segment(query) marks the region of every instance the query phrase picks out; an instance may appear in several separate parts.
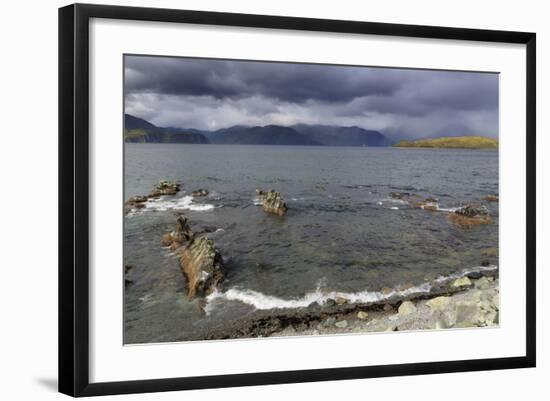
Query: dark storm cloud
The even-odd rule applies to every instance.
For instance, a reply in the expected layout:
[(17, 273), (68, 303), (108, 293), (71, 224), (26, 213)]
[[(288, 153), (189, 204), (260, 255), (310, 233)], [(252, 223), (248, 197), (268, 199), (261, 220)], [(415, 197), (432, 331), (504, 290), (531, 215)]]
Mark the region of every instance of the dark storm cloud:
[(302, 102), (309, 100), (334, 101), (347, 101), (359, 96), (372, 95), (390, 95), (400, 87), (400, 77), (395, 70), (374, 70), (362, 68), (343, 68), (334, 66), (303, 64), (254, 62), (240, 62), (220, 60), (184, 59), (157, 57), (128, 57), (126, 61), (127, 87), (128, 92), (147, 92), (177, 95), (210, 96), (217, 98), (231, 98), (258, 95), (276, 98), (283, 101)]
[(428, 136), (448, 129), (452, 135), (465, 134), (498, 135), (498, 76), (494, 74), (360, 67), (350, 67), (304, 64), (253, 62), (157, 57), (127, 56), (125, 62), (126, 110), (159, 125), (212, 129), (238, 124), (254, 125), (307, 123), (314, 124), (355, 125), (380, 130), (389, 134), (404, 134), (412, 136)]

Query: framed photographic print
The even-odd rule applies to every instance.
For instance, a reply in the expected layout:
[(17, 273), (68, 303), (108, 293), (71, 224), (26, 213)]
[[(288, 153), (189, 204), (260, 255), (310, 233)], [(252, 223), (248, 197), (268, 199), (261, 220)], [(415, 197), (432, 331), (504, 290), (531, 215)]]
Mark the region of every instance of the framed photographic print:
[(59, 9), (59, 390), (65, 394), (83, 396), (530, 367), (535, 366), (535, 33), (530, 33), (209, 12), (77, 4)]

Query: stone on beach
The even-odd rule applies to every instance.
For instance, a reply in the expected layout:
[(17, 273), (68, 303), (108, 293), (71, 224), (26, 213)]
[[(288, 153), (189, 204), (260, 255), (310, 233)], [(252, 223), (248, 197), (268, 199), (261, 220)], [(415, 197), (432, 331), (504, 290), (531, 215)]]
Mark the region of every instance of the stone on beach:
[(410, 301), (405, 301), (399, 306), (398, 311), (399, 315), (404, 316), (411, 314), (415, 312), (416, 312), (416, 308), (414, 304)]
[(471, 285), (472, 283), (470, 279), (466, 276), (464, 276), (453, 281), (453, 282), (451, 285), (451, 287), (457, 288), (458, 287), (466, 287)]
[(448, 307), (451, 301), (450, 297), (446, 296), (441, 296), (428, 300), (426, 303), (433, 311), (442, 310)]
[(335, 325), (337, 328), (341, 328), (341, 329), (349, 327), (348, 326), (348, 324), (347, 320), (341, 320), (343, 321), (339, 321), (335, 323)]
[(358, 319), (363, 320), (367, 319), (368, 315), (368, 313), (364, 311), (359, 311), (357, 314)]

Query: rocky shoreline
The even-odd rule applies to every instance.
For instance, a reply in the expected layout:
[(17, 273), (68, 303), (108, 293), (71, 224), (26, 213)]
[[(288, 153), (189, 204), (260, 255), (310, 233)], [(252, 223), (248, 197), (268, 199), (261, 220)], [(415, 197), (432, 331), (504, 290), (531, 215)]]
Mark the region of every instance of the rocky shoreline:
[(335, 299), (321, 304), (313, 304), (305, 308), (287, 309), (277, 309), (256, 311), (223, 327), (212, 329), (195, 338), (186, 337), (178, 340), (212, 340), (246, 338), (361, 333), (392, 331), (431, 330), (440, 329), (497, 326), (499, 321), (499, 290), (498, 269), (473, 272), (433, 287), (428, 293), (415, 293), (405, 296), (394, 295), (384, 302), (364, 303), (348, 303), (344, 300)]
[[(184, 337), (179, 340), (202, 340), (353, 333), (493, 326), (498, 325), (499, 305), (498, 268), (483, 260), (479, 270), (439, 279), (426, 284), (422, 289), (407, 283), (396, 289), (381, 288), (379, 300), (368, 303), (353, 302), (343, 294), (302, 308), (284, 309), (256, 310), (221, 327), (210, 328), (195, 338)], [(208, 296), (222, 286), (225, 268), (222, 256), (206, 231), (193, 232), (186, 216), (178, 212), (175, 228), (161, 237), (160, 245), (169, 248), (177, 258), (186, 283), (187, 297), (195, 300), (202, 312), (208, 303)], [(422, 198), (412, 193), (392, 192), (389, 197), (430, 212), (446, 211), (449, 222), (465, 229), (492, 222), (487, 209), (484, 205), (469, 204), (452, 210), (440, 209), (437, 198)], [(176, 195), (180, 190), (180, 184), (169, 181), (160, 181), (153, 189), (149, 195), (130, 198), (125, 205), (126, 212), (144, 207), (149, 199), (167, 195)], [(257, 189), (256, 194), (265, 213), (281, 217), (286, 215), (288, 208), (279, 191)], [(208, 190), (202, 188), (192, 192), (193, 197), (209, 196)], [(498, 250), (490, 247), (482, 257), (496, 258)], [(498, 195), (490, 195), (484, 200), (488, 202), (498, 202)], [(125, 285), (131, 285), (131, 281), (127, 279)]]

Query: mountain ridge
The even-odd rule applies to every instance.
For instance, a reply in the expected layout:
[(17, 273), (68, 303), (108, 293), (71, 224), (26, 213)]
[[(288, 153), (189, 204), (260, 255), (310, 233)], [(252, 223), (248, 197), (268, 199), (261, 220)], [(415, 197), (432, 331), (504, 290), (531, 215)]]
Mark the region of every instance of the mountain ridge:
[[(377, 131), (369, 130), (355, 126), (348, 127), (325, 125), (318, 125), (298, 124), (287, 126), (272, 124), (261, 126), (253, 126), (237, 125), (212, 131), (171, 127), (160, 128), (141, 118), (125, 114), (125, 142), (159, 142), (170, 143), (174, 141), (184, 141), (179, 143), (246, 144), (267, 145), (293, 145), (316, 146), (389, 146), (393, 144), (392, 140)], [(194, 142), (184, 142), (192, 139), (189, 135), (194, 135)], [(188, 135), (187, 137), (178, 135)]]

